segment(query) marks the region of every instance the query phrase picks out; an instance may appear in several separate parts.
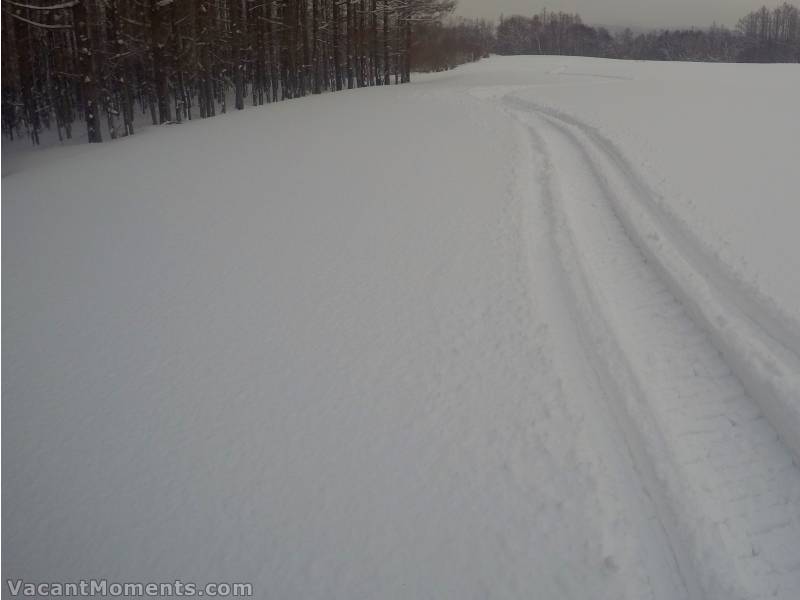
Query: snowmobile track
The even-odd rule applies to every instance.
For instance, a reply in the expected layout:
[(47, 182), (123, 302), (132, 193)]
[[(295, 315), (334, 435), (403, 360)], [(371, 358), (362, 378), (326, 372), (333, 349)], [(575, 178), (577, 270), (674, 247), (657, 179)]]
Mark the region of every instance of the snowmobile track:
[(638, 202), (637, 185), (615, 157), (573, 123), (510, 98), (505, 105), (530, 129), (534, 145), (546, 156), (542, 182), (566, 276), (575, 298), (575, 310), (594, 365), (605, 385), (608, 398), (637, 456), (644, 485), (658, 507), (691, 597), (718, 599), (790, 598), (800, 583), (800, 476), (791, 451), (742, 382), (750, 374), (739, 372), (737, 362), (721, 355), (714, 336), (675, 288), (675, 283), (641, 244), (640, 236), (659, 237), (654, 231), (632, 231), (625, 206)]

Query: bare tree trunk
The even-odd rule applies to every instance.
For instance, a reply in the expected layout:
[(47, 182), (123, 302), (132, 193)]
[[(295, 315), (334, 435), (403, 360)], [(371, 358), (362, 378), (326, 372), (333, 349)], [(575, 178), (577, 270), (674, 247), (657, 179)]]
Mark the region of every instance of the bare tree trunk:
[[(39, 145), (39, 132), (41, 127), (38, 110), (33, 92), (35, 83), (33, 75), (32, 54), (29, 48), (31, 40), (31, 27), (21, 19), (12, 19), (14, 23), (14, 33), (15, 49), (17, 58), (23, 114), (28, 127), (31, 140), (34, 145)], [(26, 8), (24, 18), (28, 18), (28, 12)]]
[(309, 84), (311, 77), (311, 65), (310, 50), (308, 30), (308, 5), (307, 0), (299, 0), (298, 23), (298, 29), (299, 33), (302, 37), (302, 59), (303, 63), (301, 68), (300, 95), (305, 96), (308, 91)]
[(275, 33), (275, 29), (273, 23), (275, 16), (273, 0), (268, 0), (267, 5), (267, 26), (268, 46), (272, 100), (274, 102), (278, 101), (279, 97), (280, 72), (279, 69), (279, 57), (277, 53), (276, 46), (279, 42), (280, 36)]
[(187, 109), (187, 104), (185, 95), (183, 75), (180, 63), (181, 51), (181, 42), (178, 30), (177, 3), (173, 2), (170, 6), (170, 48), (172, 56), (173, 71), (176, 88), (174, 93), (175, 111), (175, 119), (177, 123), (181, 123), (183, 116)]
[(370, 43), (371, 47), (370, 58), (370, 85), (380, 85), (379, 76), (378, 53), (377, 2), (377, 0), (372, 0), (370, 13), (371, 17), (371, 30)]
[(347, 57), (347, 67), (348, 89), (353, 89), (355, 84), (354, 59), (354, 42), (355, 18), (353, 6), (353, 0), (347, 0), (347, 15), (346, 19), (347, 23)]
[(244, 108), (244, 74), (243, 70), (244, 20), (242, 0), (231, 0), (229, 7), (230, 28), (232, 59), (231, 63), (234, 86), (235, 100), (235, 105), (236, 109), (240, 110)]
[(264, 92), (267, 80), (265, 54), (266, 50), (265, 41), (265, 26), (266, 2), (256, 9), (256, 47), (255, 52), (256, 56), (254, 73), (253, 96), (253, 105), (263, 105), (264, 101)]
[(335, 89), (338, 91), (343, 88), (343, 78), (341, 69), (340, 32), (340, 23), (339, 0), (332, 0), (333, 39), (333, 60), (335, 76)]
[(404, 60), (403, 64), (402, 79), (402, 83), (406, 83), (410, 82), (411, 64), (412, 38), (412, 29), (411, 14), (410, 9), (407, 10), (404, 24), (405, 44)]
[(321, 82), (322, 84), (321, 70), (319, 32), (319, 0), (313, 0), (312, 7), (312, 27), (311, 31), (312, 39), (312, 61), (313, 93), (317, 94), (321, 93)]
[(150, 44), (153, 80), (158, 109), (158, 122), (162, 124), (172, 120), (169, 96), (169, 83), (165, 63), (164, 49), (166, 45), (162, 39), (163, 35), (162, 29), (163, 23), (160, 4), (159, 0), (150, 0)]
[(73, 7), (73, 13), (76, 42), (78, 46), (78, 65), (80, 70), (81, 84), (81, 91), (89, 143), (96, 143), (102, 142), (102, 136), (99, 118), (99, 91), (97, 71), (91, 32), (90, 19), (94, 17), (95, 11), (90, 11), (89, 0), (79, 0)]
[(390, 58), (390, 13), (388, 4), (388, 0), (383, 0), (383, 55), (384, 85), (390, 85), (391, 81)]
[(367, 85), (366, 78), (366, 67), (365, 63), (367, 54), (365, 40), (365, 0), (360, 0), (360, 3), (356, 5), (358, 18), (357, 38), (358, 44), (357, 51), (358, 59), (357, 63), (358, 67), (358, 87), (364, 87)]

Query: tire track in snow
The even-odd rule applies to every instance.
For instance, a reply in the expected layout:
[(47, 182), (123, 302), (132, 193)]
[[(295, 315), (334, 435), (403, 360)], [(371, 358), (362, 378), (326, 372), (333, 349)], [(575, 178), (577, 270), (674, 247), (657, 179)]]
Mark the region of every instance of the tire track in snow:
[(635, 182), (590, 139), (560, 119), (510, 102), (514, 115), (527, 124), (548, 155), (551, 200), (563, 262), (576, 297), (585, 332), (596, 351), (594, 360), (608, 387), (637, 459), (644, 483), (660, 511), (690, 593), (716, 599), (797, 598), (800, 593), (800, 475), (791, 455), (748, 391), (684, 304), (674, 288), (645, 255), (620, 210), (620, 202), (636, 202)]

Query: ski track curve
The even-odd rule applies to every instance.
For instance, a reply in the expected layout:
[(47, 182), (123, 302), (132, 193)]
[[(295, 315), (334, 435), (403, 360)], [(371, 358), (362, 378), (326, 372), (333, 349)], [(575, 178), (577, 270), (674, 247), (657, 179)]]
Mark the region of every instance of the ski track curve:
[(726, 268), (706, 252), (699, 241), (685, 229), (656, 196), (613, 143), (595, 129), (568, 115), (520, 99), (513, 95), (507, 97), (512, 105), (541, 114), (554, 122), (582, 148), (589, 162), (599, 166), (598, 174), (609, 188), (613, 207), (632, 241), (652, 263), (672, 293), (686, 308), (693, 320), (704, 329), (787, 446), (793, 451), (796, 461), (800, 458), (800, 336), (797, 323), (776, 306), (727, 272)]
[(681, 277), (689, 267), (666, 233), (641, 213), (641, 185), (628, 165), (585, 132), (577, 122), (513, 97), (513, 92), (502, 99), (500, 105), (530, 130), (531, 144), (545, 156), (546, 172), (542, 176), (561, 259), (575, 302), (575, 312), (594, 363), (630, 446), (635, 449), (642, 482), (658, 509), (690, 596), (718, 600), (773, 598), (795, 600), (800, 592), (800, 472), (792, 455), (798, 430), (791, 411), (796, 356), (785, 346), (719, 299), (708, 281), (692, 272), (688, 280)]

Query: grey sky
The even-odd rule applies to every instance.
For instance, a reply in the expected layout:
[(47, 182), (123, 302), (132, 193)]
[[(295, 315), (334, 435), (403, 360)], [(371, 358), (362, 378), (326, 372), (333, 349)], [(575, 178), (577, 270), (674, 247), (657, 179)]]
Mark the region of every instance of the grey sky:
[(457, 14), (470, 17), (496, 18), (502, 13), (506, 15), (517, 14), (530, 15), (540, 11), (544, 5), (549, 9), (579, 13), (587, 24), (595, 24), (652, 27), (686, 27), (690, 26), (705, 27), (715, 22), (733, 27), (741, 16), (765, 4), (770, 7), (780, 3), (775, 0), (546, 0), (459, 0)]

